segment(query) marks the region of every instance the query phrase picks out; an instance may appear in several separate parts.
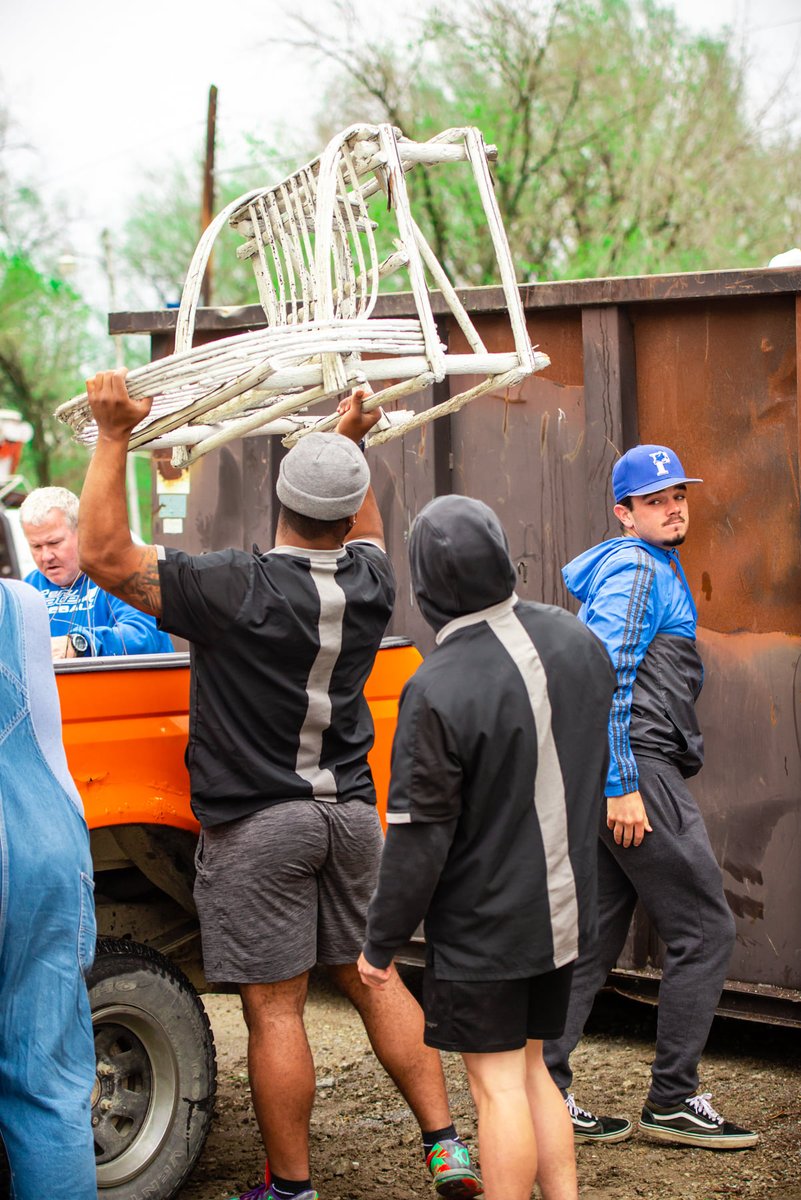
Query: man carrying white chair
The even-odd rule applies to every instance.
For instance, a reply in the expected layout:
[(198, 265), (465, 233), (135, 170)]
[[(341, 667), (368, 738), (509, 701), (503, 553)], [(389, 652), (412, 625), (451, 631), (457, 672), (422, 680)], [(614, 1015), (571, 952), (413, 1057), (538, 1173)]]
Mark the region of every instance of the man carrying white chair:
[(129, 397), (123, 372), (107, 372), (88, 382), (88, 393), (99, 435), (82, 494), (80, 513), (81, 565), (100, 585), (158, 619), (160, 626), (192, 642), (193, 683), (188, 757), (193, 808), (202, 826), (195, 887), (207, 979), (239, 985), (249, 1036), (248, 1060), (253, 1103), (272, 1174), (248, 1194), (249, 1200), (318, 1200), (310, 1177), (309, 1122), (317, 1083), (303, 1018), (310, 968), (321, 962), (358, 1011), (377, 1055), (422, 1126), (425, 1155), (440, 1197), (467, 1200), (483, 1190), (451, 1121), (439, 1055), (424, 1045), (422, 1011), (395, 973), (387, 991), (378, 994), (361, 983), (356, 966), (383, 841), (367, 756), (374, 734), (363, 690), (393, 606), (395, 584), (361, 441), (380, 416), (362, 412), (363, 390), (341, 403), (337, 432), (307, 436), (284, 458), (276, 488), (282, 505), (274, 550), (262, 555), (233, 549), (196, 556), (163, 547), (133, 545), (128, 527), (125, 496), (125, 465), (130, 432), (149, 410), (149, 401)]

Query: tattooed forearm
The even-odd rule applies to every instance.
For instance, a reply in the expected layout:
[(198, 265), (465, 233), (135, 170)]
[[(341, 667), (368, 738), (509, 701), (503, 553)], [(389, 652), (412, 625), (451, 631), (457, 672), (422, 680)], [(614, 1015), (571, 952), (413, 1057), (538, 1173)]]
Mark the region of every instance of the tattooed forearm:
[(156, 617), (161, 617), (162, 601), (159, 577), (157, 551), (155, 546), (146, 546), (141, 549), (137, 569), (120, 580), (113, 589), (114, 594), (133, 606)]

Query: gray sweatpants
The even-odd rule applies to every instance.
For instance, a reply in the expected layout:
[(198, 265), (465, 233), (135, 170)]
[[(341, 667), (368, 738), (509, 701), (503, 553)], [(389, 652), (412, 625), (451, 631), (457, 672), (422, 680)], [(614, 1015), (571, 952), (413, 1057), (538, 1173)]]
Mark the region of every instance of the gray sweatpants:
[(640, 790), (653, 830), (639, 847), (617, 847), (602, 815), (599, 845), (599, 934), (597, 944), (576, 962), (565, 1030), (561, 1039), (545, 1042), (544, 1057), (553, 1078), (564, 1094), (573, 1083), (568, 1057), (580, 1039), (596, 995), (623, 948), (638, 897), (666, 949), (659, 998), (656, 1050), (648, 1099), (659, 1105), (669, 1105), (693, 1095), (698, 1089), (698, 1066), (722, 989), (734, 942), (735, 922), (724, 896), (721, 872), (713, 854), (703, 819), (679, 771), (667, 761), (637, 757)]

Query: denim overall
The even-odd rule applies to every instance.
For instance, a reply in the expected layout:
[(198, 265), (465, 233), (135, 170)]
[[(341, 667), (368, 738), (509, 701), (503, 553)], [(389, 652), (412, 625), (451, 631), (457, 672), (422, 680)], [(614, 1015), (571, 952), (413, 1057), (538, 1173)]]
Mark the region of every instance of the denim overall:
[(90, 1095), (95, 1077), (95, 1059), (88, 999), (83, 975), (94, 955), (95, 925), (88, 832), (67, 769), (60, 737), (60, 712), (50, 656), (50, 635), (44, 604), (25, 585), (0, 581), (0, 1131), (9, 1157), (14, 1200), (96, 1200), (96, 1172), (90, 1118)]

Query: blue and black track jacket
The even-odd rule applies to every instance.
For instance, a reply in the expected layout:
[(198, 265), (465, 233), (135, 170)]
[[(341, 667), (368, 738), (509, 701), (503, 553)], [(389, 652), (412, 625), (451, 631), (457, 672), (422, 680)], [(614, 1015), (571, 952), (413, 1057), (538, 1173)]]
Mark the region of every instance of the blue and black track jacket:
[(578, 616), (606, 646), (618, 679), (609, 720), (610, 763), (605, 795), (619, 796), (638, 790), (637, 754), (668, 758), (687, 776), (697, 773), (703, 762), (703, 745), (694, 706), (703, 682), (703, 669), (695, 645), (697, 613), (675, 550), (663, 550), (637, 538), (621, 537), (597, 545), (568, 563), (562, 572), (568, 589), (583, 603)]

